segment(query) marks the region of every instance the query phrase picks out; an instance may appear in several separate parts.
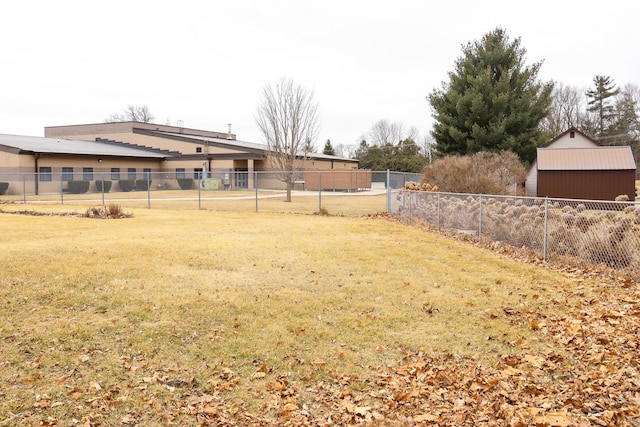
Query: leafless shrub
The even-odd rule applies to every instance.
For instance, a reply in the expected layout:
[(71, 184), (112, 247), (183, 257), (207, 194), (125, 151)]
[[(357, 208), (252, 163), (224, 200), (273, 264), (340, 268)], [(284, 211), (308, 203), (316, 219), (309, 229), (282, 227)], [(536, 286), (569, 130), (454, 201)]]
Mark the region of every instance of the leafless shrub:
[(125, 212), (119, 204), (112, 203), (107, 206), (97, 206), (88, 208), (84, 216), (88, 218), (109, 219), (131, 218), (133, 214)]
[(424, 183), (436, 184), (441, 191), (460, 193), (487, 194), (501, 195), (508, 194), (514, 194), (514, 189), (522, 190), (521, 185), (525, 180), (526, 170), (515, 153), (509, 152), (497, 153), (481, 152), (471, 156), (451, 156), (437, 160), (425, 169), (422, 179)]
[(613, 268), (621, 269), (629, 266), (633, 258), (633, 251), (630, 244), (626, 240), (624, 230), (618, 227), (614, 227), (607, 230), (600, 226), (594, 232), (590, 233), (590, 238), (588, 244), (584, 245), (583, 252), (588, 260), (594, 264), (603, 264)]
[(593, 215), (584, 214), (580, 214), (576, 216), (575, 222), (575, 226), (583, 233), (585, 233), (594, 222), (595, 224), (595, 219)]
[(499, 242), (519, 248), (528, 248), (541, 252), (546, 247), (548, 260), (558, 256), (565, 260), (572, 256), (578, 266), (584, 262), (603, 265), (609, 268), (633, 273), (640, 270), (640, 258), (633, 255), (640, 252), (640, 209), (634, 206), (628, 206), (621, 210), (602, 204), (587, 205), (557, 201), (541, 202), (537, 199), (493, 197), (484, 197), (468, 195), (406, 191), (399, 196), (406, 208), (403, 212), (410, 219), (437, 224), (439, 229), (451, 231), (467, 235), (478, 235), (485, 241)]

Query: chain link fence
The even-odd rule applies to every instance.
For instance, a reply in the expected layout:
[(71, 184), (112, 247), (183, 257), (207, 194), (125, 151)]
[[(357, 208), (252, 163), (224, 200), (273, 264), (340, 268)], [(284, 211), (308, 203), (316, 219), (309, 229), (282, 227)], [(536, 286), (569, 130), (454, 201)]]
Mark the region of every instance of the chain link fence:
[(174, 173), (147, 171), (86, 171), (74, 172), (46, 173), (0, 173), (0, 203), (44, 203), (89, 206), (116, 203), (123, 207), (221, 210), (321, 214), (358, 216), (381, 212), (391, 213), (407, 223), (419, 222), (433, 225), (438, 231), (462, 234), (482, 242), (495, 242), (529, 250), (544, 260), (555, 261), (571, 260), (602, 265), (638, 278), (640, 269), (640, 206), (632, 202), (617, 202), (479, 195), (405, 190), (405, 183), (420, 181), (420, 175), (399, 172), (354, 170), (336, 171), (293, 171), (287, 176), (291, 183), (291, 203), (285, 203), (287, 192), (283, 172), (261, 171), (203, 171), (197, 170)]
[(573, 261), (578, 264), (600, 265), (626, 274), (632, 277), (639, 277), (640, 265), (640, 206), (632, 202), (620, 202), (479, 195), (402, 190), (397, 190), (392, 202), (392, 211), (405, 222), (419, 222), (431, 224), (440, 232), (452, 232), (466, 235), (481, 242), (498, 242), (517, 248), (524, 248), (530, 250), (545, 261)]
[[(329, 170), (278, 172), (270, 171), (218, 170), (206, 171), (195, 169), (176, 172), (164, 172), (127, 168), (117, 168), (110, 170), (60, 168), (56, 171), (45, 173), (0, 173), (0, 202), (7, 202), (28, 204), (37, 203), (90, 206), (116, 203), (124, 207), (149, 208), (198, 209), (268, 212), (303, 213), (320, 213), (333, 215), (358, 216), (388, 210), (389, 191), (404, 188), (405, 182), (418, 179), (418, 175), (384, 171), (352, 170)], [(287, 181), (291, 182), (291, 203), (283, 203), (287, 197)]]

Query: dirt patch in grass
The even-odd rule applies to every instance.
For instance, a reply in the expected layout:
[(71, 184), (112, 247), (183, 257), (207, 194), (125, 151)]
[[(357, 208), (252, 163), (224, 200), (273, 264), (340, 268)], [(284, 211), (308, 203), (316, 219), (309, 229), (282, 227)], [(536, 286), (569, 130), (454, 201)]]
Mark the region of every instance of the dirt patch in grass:
[(7, 211), (0, 209), (0, 214), (24, 215), (29, 216), (50, 216), (73, 217), (85, 218), (104, 219), (112, 219), (131, 218), (134, 214), (127, 212), (125, 212), (119, 204), (110, 204), (106, 206), (96, 206), (87, 208), (83, 215), (77, 212), (52, 211), (48, 212), (29, 210)]
[(0, 209), (0, 214), (22, 215), (31, 216), (52, 216), (81, 217), (85, 216), (76, 212), (40, 212), (32, 210), (7, 211)]

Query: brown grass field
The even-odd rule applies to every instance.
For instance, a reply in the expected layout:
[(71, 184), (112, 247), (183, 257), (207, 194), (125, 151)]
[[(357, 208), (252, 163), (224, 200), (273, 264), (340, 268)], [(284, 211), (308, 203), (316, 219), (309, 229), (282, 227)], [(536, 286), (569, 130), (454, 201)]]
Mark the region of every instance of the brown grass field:
[[(2, 263), (0, 291), (3, 303), (0, 321), (0, 426), (27, 425), (93, 426), (312, 425), (593, 425), (620, 425), (637, 422), (640, 384), (637, 380), (637, 322), (640, 308), (636, 285), (620, 278), (613, 281), (534, 265), (389, 220), (377, 218), (227, 211), (125, 207), (134, 217), (103, 220), (59, 213), (83, 213), (89, 205), (0, 204)], [(599, 384), (605, 378), (616, 378), (616, 384)], [(13, 215), (19, 211), (52, 215)]]
[[(116, 203), (126, 208), (177, 209), (195, 210), (199, 208), (220, 211), (237, 211), (256, 212), (256, 193), (252, 190), (220, 191), (174, 190), (156, 190), (149, 192), (141, 191), (104, 193), (104, 204)], [(351, 193), (325, 191), (320, 195), (314, 191), (294, 191), (292, 197), (293, 203), (284, 203), (285, 191), (259, 190), (257, 208), (258, 212), (291, 213), (299, 213), (310, 214), (318, 212), (321, 206), (333, 215), (357, 216), (386, 210), (386, 194), (384, 189), (373, 189), (375, 190)], [(87, 206), (103, 204), (102, 193), (86, 193), (84, 194), (45, 194), (36, 196), (32, 195), (25, 197), (21, 195), (2, 196), (4, 200), (19, 203), (53, 205), (60, 204), (83, 209)]]

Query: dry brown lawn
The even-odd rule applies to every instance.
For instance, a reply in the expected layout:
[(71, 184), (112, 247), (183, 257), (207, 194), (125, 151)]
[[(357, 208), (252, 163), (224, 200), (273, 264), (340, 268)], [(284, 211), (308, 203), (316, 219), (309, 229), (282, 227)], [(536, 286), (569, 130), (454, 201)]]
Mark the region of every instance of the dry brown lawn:
[[(392, 419), (374, 400), (384, 368), (401, 365), (409, 353), (493, 366), (509, 355), (553, 352), (561, 357), (570, 357), (538, 323), (549, 306), (559, 317), (569, 310), (572, 301), (599, 293), (597, 280), (577, 279), (391, 221), (381, 219), (291, 214), (130, 208), (133, 218), (106, 220), (57, 215), (41, 216), (9, 214), (27, 209), (39, 212), (83, 212), (88, 206), (3, 204), (1, 208), (2, 249), (0, 343), (0, 425), (235, 425), (322, 422), (328, 425)], [(336, 389), (335, 399), (346, 404), (325, 403), (317, 398), (321, 387)], [(403, 424), (416, 422), (405, 416)], [(581, 291), (567, 294), (567, 288)]]
[[(195, 210), (199, 208), (208, 210), (225, 211), (261, 212), (310, 214), (319, 212), (322, 207), (331, 215), (348, 216), (358, 216), (386, 210), (386, 195), (383, 190), (350, 193), (325, 191), (321, 195), (314, 191), (294, 191), (292, 197), (293, 203), (284, 203), (285, 191), (259, 190), (257, 196), (258, 202), (256, 207), (256, 193), (252, 190), (222, 191), (175, 190), (115, 192), (104, 193), (104, 204), (116, 203), (126, 208), (177, 209)], [(103, 205), (102, 193), (87, 193), (85, 194), (54, 194), (30, 195), (25, 198), (20, 195), (3, 196), (4, 200), (21, 203), (26, 201), (27, 205), (36, 204), (59, 204), (70, 206), (67, 210), (78, 206), (83, 209), (90, 205)]]

